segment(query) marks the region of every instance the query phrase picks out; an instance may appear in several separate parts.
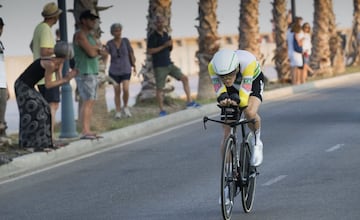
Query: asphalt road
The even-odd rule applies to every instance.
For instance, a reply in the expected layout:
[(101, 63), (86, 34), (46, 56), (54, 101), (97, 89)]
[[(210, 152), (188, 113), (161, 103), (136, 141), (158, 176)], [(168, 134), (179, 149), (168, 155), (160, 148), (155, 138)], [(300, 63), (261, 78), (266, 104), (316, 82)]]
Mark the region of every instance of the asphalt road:
[[(221, 135), (221, 126), (208, 123), (208, 129), (204, 130), (200, 119), (192, 123), (122, 146), (61, 166), (0, 185), (0, 219), (78, 219), (185, 220), (196, 219), (217, 220), (221, 219), (221, 212), (218, 204), (220, 164), (219, 147)], [(331, 220), (360, 218), (360, 192), (359, 188), (360, 182), (360, 142), (358, 132), (360, 128), (360, 109), (359, 100), (360, 88), (355, 82), (345, 87), (336, 87), (303, 93), (279, 100), (266, 102), (262, 105), (261, 112), (263, 121), (262, 138), (265, 146), (264, 153), (264, 161), (260, 169), (253, 213), (243, 214), (240, 198), (236, 200), (237, 206), (232, 219), (264, 219), (268, 220), (295, 219), (317, 219)]]

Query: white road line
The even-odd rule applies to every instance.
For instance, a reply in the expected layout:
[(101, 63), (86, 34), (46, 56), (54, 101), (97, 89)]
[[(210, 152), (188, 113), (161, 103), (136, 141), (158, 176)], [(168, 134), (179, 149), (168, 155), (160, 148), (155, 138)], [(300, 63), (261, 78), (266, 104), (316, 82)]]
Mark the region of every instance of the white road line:
[(326, 151), (327, 153), (332, 152), (339, 149), (345, 145), (343, 144), (338, 144), (334, 146), (327, 149)]
[(261, 185), (264, 186), (269, 186), (278, 182), (282, 180), (288, 176), (286, 175), (281, 175), (277, 177), (276, 177), (272, 179), (271, 179), (265, 183)]

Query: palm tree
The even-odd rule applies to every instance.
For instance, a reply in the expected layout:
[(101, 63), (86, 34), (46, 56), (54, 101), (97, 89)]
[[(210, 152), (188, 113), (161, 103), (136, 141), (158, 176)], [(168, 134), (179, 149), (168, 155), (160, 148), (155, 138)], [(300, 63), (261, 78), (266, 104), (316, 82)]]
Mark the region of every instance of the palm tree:
[(196, 55), (199, 61), (199, 68), (200, 70), (199, 75), (198, 92), (197, 99), (209, 99), (215, 97), (215, 93), (213, 89), (212, 83), (208, 73), (208, 64), (213, 56), (219, 48), (218, 38), (219, 39), (217, 30), (218, 26), (217, 16), (216, 12), (217, 6), (217, 0), (201, 0), (198, 2), (199, 8), (199, 17), (196, 19), (199, 20), (199, 26), (196, 26), (199, 34), (198, 43), (199, 50), (197, 51)]
[(239, 31), (239, 48), (251, 52), (261, 60), (262, 58), (260, 52), (260, 47), (259, 20), (258, 22), (259, 14), (259, 0), (241, 0), (240, 7)]
[[(147, 36), (148, 36), (155, 31), (155, 16), (160, 15), (167, 21), (165, 27), (165, 31), (170, 34), (172, 30), (170, 25), (171, 15), (171, 6), (172, 0), (149, 0), (149, 5), (147, 19), (148, 23), (147, 28)], [(147, 55), (145, 62), (140, 71), (140, 75), (141, 73), (143, 77), (142, 86), (140, 93), (137, 96), (136, 102), (140, 102), (148, 99), (152, 99), (156, 97), (155, 92), (155, 83), (154, 72), (152, 66), (152, 62), (151, 55)], [(169, 80), (168, 80), (164, 90), (165, 93), (173, 91), (174, 89)]]
[(287, 51), (288, 46), (287, 45), (287, 41), (286, 37), (288, 25), (287, 20), (287, 8), (286, 10), (287, 4), (287, 0), (274, 0), (272, 13), (273, 15), (273, 21), (275, 38), (276, 48), (274, 51), (274, 55), (273, 60), (275, 63), (275, 67), (277, 71), (279, 82), (287, 82), (291, 81), (290, 70), (290, 66), (289, 59)]
[(313, 46), (312, 51), (310, 59), (310, 65), (314, 70), (316, 75), (331, 76), (333, 73), (331, 66), (330, 56), (329, 39), (330, 39), (329, 32), (329, 21), (330, 13), (328, 3), (329, 5), (329, 1), (325, 0), (314, 0), (314, 19), (312, 41)]
[(351, 61), (350, 65), (356, 65), (356, 66), (360, 64), (360, 38), (357, 36), (360, 36), (360, 0), (353, 0), (354, 7), (353, 18), (353, 23), (352, 32), (350, 40), (349, 56), (352, 58), (352, 63)]
[(330, 42), (329, 40), (330, 52), (331, 56), (330, 59), (333, 69), (334, 74), (335, 73), (341, 73), (345, 72), (345, 67), (344, 52), (342, 48), (341, 39), (337, 31), (336, 26), (336, 17), (333, 8), (333, 2), (332, 0), (328, 0), (329, 2), (329, 10), (330, 14), (329, 21), (329, 26)]

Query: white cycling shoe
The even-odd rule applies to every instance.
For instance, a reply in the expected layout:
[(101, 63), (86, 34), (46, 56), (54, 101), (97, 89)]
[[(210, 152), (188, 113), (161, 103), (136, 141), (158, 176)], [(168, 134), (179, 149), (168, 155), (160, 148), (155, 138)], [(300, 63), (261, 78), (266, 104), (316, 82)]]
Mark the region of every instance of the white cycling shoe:
[[(232, 206), (232, 203), (229, 198), (229, 189), (227, 186), (224, 190), (225, 198), (226, 196), (225, 201), (225, 206), (229, 206), (231, 204)], [(220, 195), (219, 199), (218, 203), (219, 201), (219, 205), (221, 205), (221, 195)]]
[(251, 165), (256, 167), (261, 165), (261, 164), (263, 160), (263, 144), (261, 140), (260, 139), (255, 142), (257, 142), (255, 146), (253, 143), (252, 154), (252, 156), (250, 162)]

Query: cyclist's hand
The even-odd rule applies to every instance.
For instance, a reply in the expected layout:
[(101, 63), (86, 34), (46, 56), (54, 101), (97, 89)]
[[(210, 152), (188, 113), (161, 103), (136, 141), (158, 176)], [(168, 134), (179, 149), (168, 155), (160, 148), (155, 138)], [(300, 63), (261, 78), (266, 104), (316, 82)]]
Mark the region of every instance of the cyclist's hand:
[(238, 105), (240, 102), (240, 98), (238, 94), (234, 93), (232, 94), (231, 94), (229, 98), (233, 101), (237, 103)]
[(230, 99), (231, 98), (226, 98), (228, 99), (221, 100), (219, 103), (220, 106), (236, 106), (239, 104), (235, 101)]

